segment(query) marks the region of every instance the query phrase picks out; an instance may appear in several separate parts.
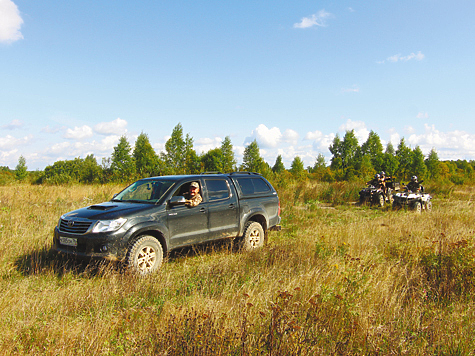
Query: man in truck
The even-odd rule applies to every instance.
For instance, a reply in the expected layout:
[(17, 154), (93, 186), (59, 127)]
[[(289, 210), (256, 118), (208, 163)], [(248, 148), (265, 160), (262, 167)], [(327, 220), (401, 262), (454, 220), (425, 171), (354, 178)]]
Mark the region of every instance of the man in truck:
[(192, 207), (199, 205), (202, 201), (202, 198), (199, 192), (200, 190), (198, 182), (192, 182), (189, 187), (189, 191), (188, 192), (184, 194), (184, 196), (186, 200), (186, 205)]

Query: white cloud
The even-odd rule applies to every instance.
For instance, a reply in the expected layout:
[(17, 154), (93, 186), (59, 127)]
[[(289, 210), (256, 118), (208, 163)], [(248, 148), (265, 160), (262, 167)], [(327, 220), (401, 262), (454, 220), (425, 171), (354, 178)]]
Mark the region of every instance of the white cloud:
[(6, 43), (10, 43), (24, 38), (20, 31), (23, 20), (17, 7), (13, 1), (9, 0), (0, 0), (0, 42)]
[(16, 148), (20, 146), (26, 145), (28, 143), (33, 139), (33, 135), (29, 135), (19, 139), (14, 137), (10, 135), (8, 135), (4, 137), (0, 137), (0, 149), (4, 150), (5, 149), (7, 150), (12, 148)]
[(9, 151), (0, 151), (0, 162), (3, 162), (1, 163), (2, 165), (6, 164), (4, 162), (11, 161), (15, 159), (14, 157), (16, 157), (18, 150), (19, 149), (13, 149)]
[(18, 129), (22, 127), (23, 125), (23, 124), (20, 120), (14, 119), (9, 124), (1, 126), (1, 129), (12, 130)]
[(346, 123), (340, 126), (339, 131), (349, 131), (354, 130), (354, 133), (358, 140), (360, 144), (368, 139), (369, 131), (366, 127), (365, 123), (361, 121), (353, 121), (349, 118)]
[(395, 63), (396, 62), (401, 62), (399, 61), (405, 62), (411, 60), (415, 60), (420, 61), (424, 59), (425, 57), (425, 55), (421, 53), (421, 51), (417, 52), (419, 53), (412, 53), (406, 56), (402, 56), (401, 54), (397, 54), (389, 57), (388, 56), (387, 61)]
[(325, 11), (325, 10), (321, 10), (317, 13), (310, 16), (312, 17), (305, 17), (300, 20), (302, 21), (293, 25), (294, 28), (309, 28), (315, 26), (325, 27), (326, 25), (326, 19), (332, 16), (332, 14)]
[(258, 143), (260, 148), (273, 148), (277, 146), (282, 140), (283, 136), (279, 128), (275, 127), (271, 128), (272, 129), (267, 128), (264, 124), (260, 124), (256, 129), (252, 131), (251, 136), (246, 138), (245, 143), (249, 143), (256, 139)]
[(429, 117), (428, 113), (426, 111), (425, 113), (421, 112), (417, 114), (417, 118), (420, 119), (428, 119)]
[(203, 138), (197, 139), (194, 143), (194, 149), (195, 149), (197, 153), (205, 153), (210, 150), (221, 146), (223, 140), (219, 137), (215, 137), (213, 138)]
[(358, 86), (356, 85), (354, 85), (350, 88), (343, 88), (342, 91), (344, 93), (359, 93), (360, 90)]
[(298, 143), (299, 138), (299, 134), (295, 131), (291, 129), (286, 129), (288, 130), (285, 130), (282, 136), (282, 141), (285, 142), (295, 145)]
[(115, 120), (110, 122), (103, 122), (98, 124), (94, 126), (94, 131), (99, 134), (104, 135), (123, 135), (128, 132), (127, 131), (127, 121), (119, 118)]
[(92, 137), (93, 133), (92, 128), (86, 125), (85, 125), (81, 127), (76, 127), (73, 129), (67, 129), (63, 137), (68, 139), (72, 139), (81, 140)]

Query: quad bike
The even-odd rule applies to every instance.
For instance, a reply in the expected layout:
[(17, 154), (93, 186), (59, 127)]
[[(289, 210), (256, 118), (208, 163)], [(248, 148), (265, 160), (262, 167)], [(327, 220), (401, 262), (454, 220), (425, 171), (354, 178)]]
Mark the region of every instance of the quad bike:
[(393, 209), (399, 209), (403, 207), (406, 207), (419, 213), (423, 210), (427, 211), (431, 211), (432, 209), (431, 195), (423, 192), (422, 186), (419, 191), (415, 192), (409, 191), (400, 192), (393, 195)]
[(399, 182), (393, 182), (391, 177), (389, 177), (385, 180), (386, 188), (386, 194), (381, 187), (378, 188), (373, 185), (369, 183), (367, 187), (363, 189), (359, 192), (360, 197), (359, 200), (360, 204), (364, 204), (369, 202), (372, 205), (376, 205), (382, 207), (387, 203), (392, 204), (393, 202), (393, 192), (399, 190)]
[(382, 207), (384, 206), (385, 202), (386, 199), (382, 189), (381, 188), (377, 188), (374, 186), (370, 184), (369, 183), (367, 187), (362, 189), (359, 193), (359, 200), (360, 204), (364, 204), (369, 203), (372, 205), (376, 205)]

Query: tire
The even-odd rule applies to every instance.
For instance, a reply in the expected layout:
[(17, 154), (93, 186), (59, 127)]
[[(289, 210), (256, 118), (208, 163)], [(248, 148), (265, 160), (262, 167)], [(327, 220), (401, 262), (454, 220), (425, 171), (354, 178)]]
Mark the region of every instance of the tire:
[(430, 200), (426, 202), (426, 207), (425, 205), (426, 211), (431, 211), (432, 209), (432, 203)]
[(388, 202), (391, 206), (392, 205), (394, 200), (393, 197), (392, 190), (390, 189), (389, 188), (387, 193), (388, 197)]
[(421, 202), (417, 201), (413, 203), (413, 209), (416, 213), (420, 213), (422, 209), (422, 207)]
[(262, 225), (257, 222), (250, 221), (246, 224), (242, 238), (241, 249), (245, 251), (250, 251), (255, 249), (260, 248), (264, 245), (265, 241), (265, 233)]
[(378, 194), (377, 199), (377, 205), (380, 207), (384, 207), (385, 203), (385, 200), (383, 194)]
[(397, 210), (401, 209), (401, 206), (397, 201), (393, 200), (392, 204), (392, 208), (395, 210)]
[(163, 249), (159, 241), (151, 236), (146, 235), (142, 236), (131, 245), (126, 256), (126, 265), (134, 272), (141, 275), (147, 275), (156, 272), (162, 264), (163, 258)]

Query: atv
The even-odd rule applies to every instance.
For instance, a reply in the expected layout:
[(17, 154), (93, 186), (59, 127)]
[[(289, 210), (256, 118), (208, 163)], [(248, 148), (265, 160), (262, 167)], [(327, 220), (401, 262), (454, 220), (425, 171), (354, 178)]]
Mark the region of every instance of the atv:
[(373, 185), (369, 183), (367, 187), (361, 190), (359, 193), (360, 198), (359, 199), (360, 204), (364, 204), (369, 202), (372, 205), (377, 205), (384, 208), (385, 202), (392, 204), (393, 202), (393, 191), (397, 191), (400, 189), (399, 182), (393, 182), (391, 177), (387, 177), (385, 181), (386, 187), (386, 194), (383, 193), (382, 187), (378, 188)]
[(385, 203), (385, 197), (383, 192), (381, 188), (377, 188), (370, 184), (369, 183), (367, 187), (362, 189), (359, 193), (359, 201), (361, 205), (368, 203), (372, 205), (377, 205), (381, 207), (383, 207)]
[(397, 193), (393, 195), (393, 209), (399, 209), (403, 207), (406, 207), (419, 213), (423, 210), (428, 211), (432, 210), (431, 194), (425, 193), (422, 186), (421, 189), (416, 192), (413, 192), (406, 189), (406, 191)]

